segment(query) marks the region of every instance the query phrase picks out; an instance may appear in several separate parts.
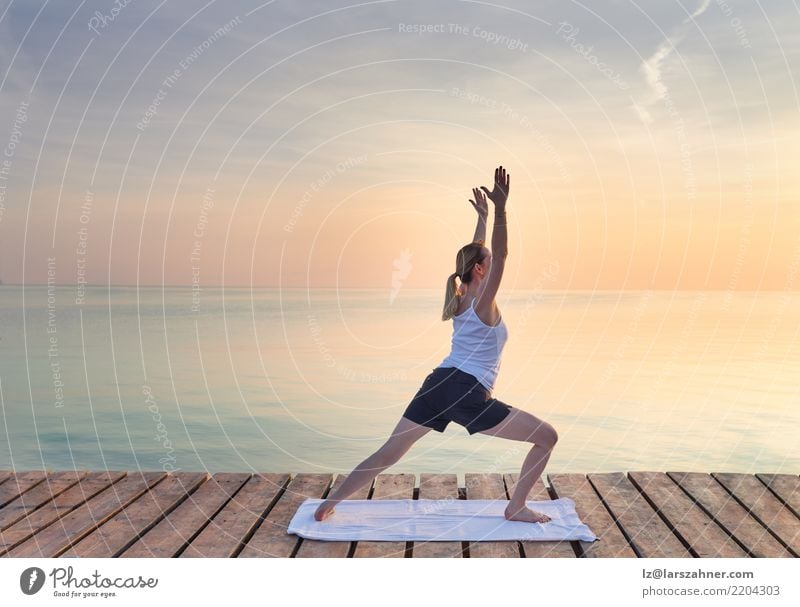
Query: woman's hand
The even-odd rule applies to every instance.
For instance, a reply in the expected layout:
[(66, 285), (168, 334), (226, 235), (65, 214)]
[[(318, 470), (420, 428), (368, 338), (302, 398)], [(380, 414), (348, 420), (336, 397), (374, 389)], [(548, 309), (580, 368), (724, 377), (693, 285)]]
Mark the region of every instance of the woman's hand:
[(494, 203), (496, 207), (504, 207), (506, 203), (509, 191), (510, 181), (510, 177), (502, 166), (500, 166), (495, 171), (495, 185), (493, 191), (490, 192), (486, 187), (482, 186), (481, 187), (488, 197)]
[(469, 201), (480, 217), (484, 219), (488, 218), (488, 204), (484, 195), (479, 188), (473, 188), (473, 193), (475, 200), (470, 199)]

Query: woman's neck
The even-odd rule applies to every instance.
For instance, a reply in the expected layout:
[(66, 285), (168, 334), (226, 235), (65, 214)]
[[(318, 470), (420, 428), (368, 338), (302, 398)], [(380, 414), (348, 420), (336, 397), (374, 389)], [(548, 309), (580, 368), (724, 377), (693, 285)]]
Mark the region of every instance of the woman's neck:
[(462, 297), (468, 299), (476, 296), (480, 292), (481, 282), (479, 281), (474, 281), (465, 286)]

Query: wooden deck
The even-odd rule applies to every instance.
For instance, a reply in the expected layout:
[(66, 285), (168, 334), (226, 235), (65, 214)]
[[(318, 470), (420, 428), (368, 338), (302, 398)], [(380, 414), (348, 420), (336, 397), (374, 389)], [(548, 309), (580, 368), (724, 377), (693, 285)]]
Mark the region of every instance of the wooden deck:
[[(539, 500), (569, 497), (575, 501), (578, 514), (600, 539), (594, 543), (510, 541), (490, 542), (336, 542), (305, 540), (285, 531), (298, 506), (306, 497), (322, 498), (346, 476), (326, 474), (250, 473), (133, 472), (115, 471), (88, 472), (0, 471), (0, 555), (9, 557), (566, 557), (797, 557), (800, 553), (800, 477), (793, 475), (663, 472), (546, 475), (549, 487), (538, 481), (528, 499)], [(518, 474), (465, 474), (465, 487), (458, 487), (456, 474), (420, 474), (418, 489), (413, 474), (383, 474), (352, 499), (508, 499)]]

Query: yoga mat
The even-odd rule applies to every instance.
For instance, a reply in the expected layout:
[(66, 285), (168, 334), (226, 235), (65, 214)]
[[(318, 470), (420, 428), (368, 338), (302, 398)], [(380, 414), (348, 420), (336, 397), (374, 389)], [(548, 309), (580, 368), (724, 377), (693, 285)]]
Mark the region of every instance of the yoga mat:
[(549, 515), (552, 520), (546, 523), (533, 523), (507, 520), (502, 516), (509, 500), (468, 500), (448, 499), (438, 500), (418, 499), (381, 500), (347, 499), (338, 503), (333, 514), (323, 521), (316, 521), (313, 516), (315, 509), (325, 500), (318, 498), (307, 498), (300, 506), (290, 522), (287, 533), (310, 539), (333, 541), (351, 540), (412, 541), (454, 541), (537, 540), (545, 541), (574, 540), (593, 541), (597, 538), (578, 516), (571, 498), (542, 501), (526, 501), (529, 508)]

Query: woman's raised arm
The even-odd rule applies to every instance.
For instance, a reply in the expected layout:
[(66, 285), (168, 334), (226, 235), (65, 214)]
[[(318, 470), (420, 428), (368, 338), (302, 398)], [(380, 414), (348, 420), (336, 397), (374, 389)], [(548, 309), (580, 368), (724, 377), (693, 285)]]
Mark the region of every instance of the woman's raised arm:
[(501, 165), (495, 171), (495, 185), (493, 191), (490, 192), (485, 186), (480, 187), (494, 204), (495, 210), (491, 247), (493, 259), (501, 258), (505, 258), (508, 252), (507, 243), (506, 206), (510, 184), (510, 176)]
[(475, 306), (476, 313), (483, 318), (493, 318), (497, 312), (495, 300), (503, 275), (508, 252), (507, 245), (506, 204), (510, 180), (502, 166), (495, 171), (495, 189), (490, 193), (486, 188), (482, 188), (495, 205), (495, 218), (492, 235), (492, 260), (489, 272), (483, 284)]

